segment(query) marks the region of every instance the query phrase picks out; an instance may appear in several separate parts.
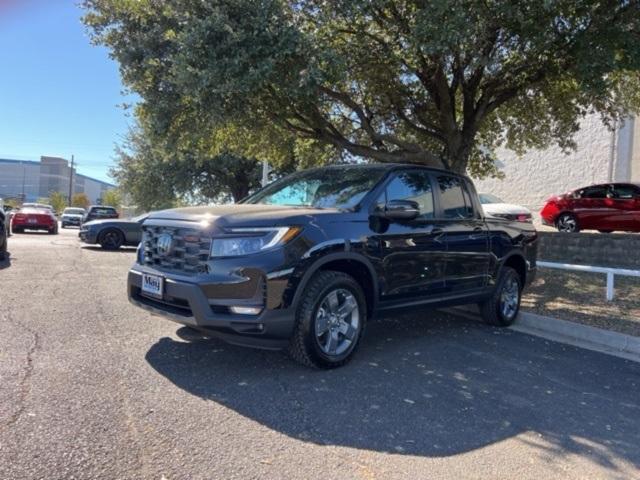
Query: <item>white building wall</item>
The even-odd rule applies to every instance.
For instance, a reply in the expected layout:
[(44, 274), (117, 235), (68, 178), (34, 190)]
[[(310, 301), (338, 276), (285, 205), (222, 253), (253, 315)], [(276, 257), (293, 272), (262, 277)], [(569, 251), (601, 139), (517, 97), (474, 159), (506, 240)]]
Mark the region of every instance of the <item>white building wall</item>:
[[(525, 205), (537, 213), (550, 195), (562, 193), (595, 183), (610, 181), (610, 164), (612, 156), (612, 141), (616, 140), (613, 146), (614, 165), (611, 172), (615, 180), (628, 180), (629, 161), (621, 157), (630, 158), (631, 150), (630, 142), (634, 136), (628, 133), (633, 130), (631, 121), (614, 135), (600, 120), (599, 115), (590, 115), (583, 120), (580, 130), (575, 137), (578, 148), (567, 155), (556, 146), (543, 150), (532, 150), (519, 157), (515, 152), (505, 149), (498, 150), (499, 169), (505, 174), (505, 179), (492, 179), (478, 180), (474, 182), (479, 192), (492, 193), (502, 198), (505, 202)], [(619, 135), (623, 137), (621, 142), (616, 141)]]

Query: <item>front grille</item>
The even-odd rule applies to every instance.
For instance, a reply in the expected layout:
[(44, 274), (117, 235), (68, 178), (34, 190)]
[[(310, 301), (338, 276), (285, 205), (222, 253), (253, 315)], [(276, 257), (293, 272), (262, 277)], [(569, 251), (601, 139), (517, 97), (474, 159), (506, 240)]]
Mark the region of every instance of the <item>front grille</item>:
[[(172, 271), (193, 275), (207, 272), (207, 262), (209, 258), (211, 245), (211, 238), (203, 236), (202, 232), (196, 229), (160, 226), (143, 226), (143, 233), (142, 242), (143, 254), (142, 263), (156, 269)], [(158, 238), (165, 233), (170, 234), (173, 239), (172, 247), (169, 253), (165, 255), (159, 254), (157, 246)]]

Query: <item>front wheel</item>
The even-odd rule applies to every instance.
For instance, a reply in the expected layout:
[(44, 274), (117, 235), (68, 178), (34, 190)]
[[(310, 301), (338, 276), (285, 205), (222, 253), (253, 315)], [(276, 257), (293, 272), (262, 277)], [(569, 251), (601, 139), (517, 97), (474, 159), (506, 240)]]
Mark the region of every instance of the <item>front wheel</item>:
[(515, 320), (519, 311), (521, 301), (522, 287), (521, 278), (513, 268), (504, 266), (501, 270), (495, 290), (491, 297), (485, 301), (479, 304), (479, 306), (483, 320), (488, 324), (496, 326), (510, 326)]
[(562, 213), (558, 218), (556, 222), (556, 227), (559, 232), (568, 233), (575, 233), (579, 232), (579, 228), (578, 224), (577, 219), (573, 214), (567, 213)]
[(99, 243), (103, 249), (110, 250), (116, 250), (120, 248), (124, 242), (124, 238), (122, 234), (119, 230), (109, 229), (103, 233), (100, 237)]
[(321, 271), (314, 275), (304, 290), (296, 318), (296, 323), (289, 347), (289, 353), (297, 362), (310, 367), (329, 369), (339, 367), (351, 360), (357, 349), (363, 334), (367, 316), (367, 308), (364, 294), (359, 284), (350, 276), (344, 273), (335, 271)]

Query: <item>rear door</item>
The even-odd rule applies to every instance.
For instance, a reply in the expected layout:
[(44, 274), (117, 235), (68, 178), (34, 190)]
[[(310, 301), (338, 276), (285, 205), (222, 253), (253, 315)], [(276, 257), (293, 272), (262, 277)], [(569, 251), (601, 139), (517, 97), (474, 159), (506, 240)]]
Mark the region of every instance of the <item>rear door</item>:
[(421, 213), (416, 219), (405, 221), (383, 221), (383, 226), (379, 235), (384, 279), (381, 285), (381, 299), (400, 302), (428, 298), (444, 290), (446, 255), (446, 244), (441, 223), (435, 219), (435, 199), (429, 171), (416, 169), (398, 172), (390, 179), (377, 203), (381, 207), (387, 202), (393, 200), (409, 200), (417, 202)]
[(613, 230), (633, 231), (636, 232), (640, 231), (640, 188), (631, 184), (613, 184), (610, 191), (609, 199), (614, 211), (607, 220), (607, 230)]
[(442, 223), (447, 244), (446, 279), (446, 291), (454, 294), (465, 293), (486, 286), (488, 281), (490, 258), (488, 228), (484, 220), (475, 206), (471, 195), (476, 193), (463, 178), (445, 174), (435, 174), (435, 182), (439, 207), (438, 216)]

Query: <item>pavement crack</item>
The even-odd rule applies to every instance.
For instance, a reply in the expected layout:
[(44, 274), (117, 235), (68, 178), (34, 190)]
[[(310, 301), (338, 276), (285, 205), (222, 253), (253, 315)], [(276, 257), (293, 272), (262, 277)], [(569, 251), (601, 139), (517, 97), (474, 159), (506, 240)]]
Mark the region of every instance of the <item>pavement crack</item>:
[(27, 399), (31, 390), (31, 381), (34, 370), (34, 355), (40, 347), (41, 343), (39, 334), (21, 322), (14, 319), (9, 312), (5, 315), (9, 322), (29, 333), (32, 338), (26, 356), (26, 362), (23, 371), (23, 375), (19, 383), (17, 403), (17, 408), (5, 424), (6, 427), (10, 427), (18, 421), (25, 411)]

